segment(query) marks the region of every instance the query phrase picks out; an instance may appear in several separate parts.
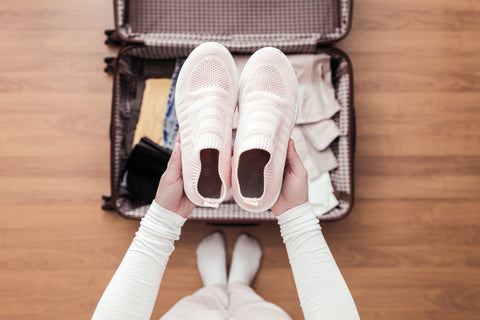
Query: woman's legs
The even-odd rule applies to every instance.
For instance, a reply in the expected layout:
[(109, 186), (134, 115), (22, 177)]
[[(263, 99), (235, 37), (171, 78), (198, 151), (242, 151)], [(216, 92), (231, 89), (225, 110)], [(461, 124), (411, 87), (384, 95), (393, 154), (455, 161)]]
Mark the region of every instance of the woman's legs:
[(261, 298), (250, 286), (259, 269), (262, 255), (262, 248), (257, 240), (245, 234), (239, 236), (234, 247), (227, 290), (226, 256), (225, 241), (221, 233), (213, 233), (202, 240), (197, 249), (197, 263), (204, 287), (193, 294), (182, 299), (167, 313), (160, 320), (185, 320), (198, 319), (221, 320), (232, 318), (236, 320), (291, 320), (287, 313), (277, 306)]
[(200, 319), (223, 320), (227, 318), (228, 312), (229, 299), (227, 289), (226, 254), (225, 241), (222, 234), (217, 232), (205, 237), (200, 243), (197, 249), (197, 264), (204, 286), (192, 295), (185, 297), (173, 306), (171, 310), (164, 315), (160, 320), (181, 320)]
[(292, 320), (290, 316), (282, 309), (278, 306), (261, 298), (250, 286), (240, 283), (229, 284), (228, 291), (230, 299), (229, 314), (232, 317), (236, 320), (262, 320), (266, 319), (277, 320)]
[(228, 312), (229, 297), (225, 287), (220, 284), (217, 284), (201, 288), (192, 295), (186, 297), (177, 302), (160, 320), (181, 320), (200, 319), (223, 320), (227, 318)]
[(228, 283), (228, 290), (230, 301), (228, 310), (230, 316), (237, 320), (261, 320), (265, 319), (278, 320), (291, 320), (287, 313), (277, 306), (261, 298), (250, 286), (259, 269), (262, 255), (262, 250), (260, 244), (256, 239), (245, 234), (241, 234), (237, 240), (234, 248)]

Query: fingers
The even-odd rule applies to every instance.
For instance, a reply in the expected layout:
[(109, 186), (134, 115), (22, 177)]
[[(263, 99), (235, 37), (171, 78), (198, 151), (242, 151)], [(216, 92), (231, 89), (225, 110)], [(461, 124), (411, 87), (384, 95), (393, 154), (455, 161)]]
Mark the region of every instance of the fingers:
[(307, 176), (307, 172), (295, 148), (294, 141), (290, 139), (287, 152), (287, 164), (294, 175), (302, 178)]

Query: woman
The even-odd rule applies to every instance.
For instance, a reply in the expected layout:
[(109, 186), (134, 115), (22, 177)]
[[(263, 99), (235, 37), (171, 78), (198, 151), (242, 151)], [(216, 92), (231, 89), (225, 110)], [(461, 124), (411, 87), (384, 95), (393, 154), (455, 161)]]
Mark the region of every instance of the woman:
[[(178, 139), (167, 168), (161, 179), (156, 196), (123, 260), (104, 293), (96, 309), (92, 319), (123, 319), (134, 320), (150, 318), (168, 259), (174, 248), (173, 242), (179, 239), (182, 226), (194, 208), (194, 204), (184, 195), (183, 186), (180, 144)], [(320, 226), (307, 197), (307, 173), (294, 147), (294, 142), (289, 140), (282, 190), (277, 202), (271, 209), (277, 218), (290, 261), (305, 320), (332, 319), (359, 319), (353, 299), (321, 232)], [(279, 319), (283, 320), (292, 319), (280, 308), (265, 301), (254, 292), (250, 285), (260, 265), (261, 249), (257, 241), (245, 235), (240, 235), (235, 247), (228, 280), (225, 264), (225, 245), (221, 235), (216, 233), (203, 239), (197, 250), (198, 265), (204, 287), (191, 296), (181, 299), (161, 320), (206, 319)]]

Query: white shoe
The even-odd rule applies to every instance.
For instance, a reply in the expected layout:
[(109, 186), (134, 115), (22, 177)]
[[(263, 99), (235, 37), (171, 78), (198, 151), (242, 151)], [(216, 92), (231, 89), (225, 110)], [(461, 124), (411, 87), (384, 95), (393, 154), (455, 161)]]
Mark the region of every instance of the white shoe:
[(217, 207), (224, 199), (230, 184), (232, 133), (233, 116), (237, 100), (237, 71), (233, 58), (228, 50), (219, 43), (209, 42), (200, 45), (191, 52), (180, 71), (176, 88), (175, 104), (181, 142), (182, 166), (185, 193), (192, 202), (200, 206)]
[(234, 153), (232, 161), (232, 192), (235, 200), (243, 209), (255, 212), (260, 212), (270, 209), (276, 202), (281, 190), (288, 144), (295, 122), (297, 110), (297, 100), (298, 82), (292, 66), (287, 57), (278, 49), (269, 47), (261, 49), (254, 53), (248, 61), (243, 71), (239, 86), (239, 122), (235, 140)]

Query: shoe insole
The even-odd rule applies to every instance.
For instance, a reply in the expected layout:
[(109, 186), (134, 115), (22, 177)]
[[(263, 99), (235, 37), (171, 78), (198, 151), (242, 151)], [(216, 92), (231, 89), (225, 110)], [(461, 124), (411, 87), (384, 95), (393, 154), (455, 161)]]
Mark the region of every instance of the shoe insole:
[(238, 175), (240, 190), (242, 196), (252, 198), (258, 198), (262, 197), (264, 190), (264, 169), (270, 158), (270, 153), (264, 150), (258, 149), (252, 149), (254, 150), (249, 150), (242, 153), (239, 158)]
[(215, 149), (204, 149), (200, 151), (201, 169), (200, 175), (197, 188), (200, 195), (206, 198), (220, 198), (222, 182), (221, 181), (218, 170), (219, 158), (219, 151)]

